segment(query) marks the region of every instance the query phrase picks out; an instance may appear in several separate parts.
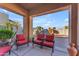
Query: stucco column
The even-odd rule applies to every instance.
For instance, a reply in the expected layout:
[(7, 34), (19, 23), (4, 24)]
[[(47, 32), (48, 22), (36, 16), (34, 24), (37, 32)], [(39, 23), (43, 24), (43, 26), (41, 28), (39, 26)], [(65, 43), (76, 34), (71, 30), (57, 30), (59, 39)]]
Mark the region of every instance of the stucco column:
[(70, 35), (71, 39), (71, 43), (74, 43), (76, 46), (77, 49), (77, 27), (78, 15), (78, 4), (74, 4), (76, 3), (72, 4), (71, 3), (70, 10), (70, 33), (71, 37)]
[(78, 51), (78, 57), (79, 55), (79, 3), (78, 5), (78, 19), (77, 30), (77, 43), (78, 47), (77, 45), (78, 49), (77, 47)]
[(29, 12), (25, 17), (24, 15), (23, 26), (24, 30), (23, 31), (27, 39), (28, 39), (29, 35), (29, 18), (30, 20), (29, 16)]
[(31, 36), (33, 31), (33, 27), (32, 29), (33, 26), (33, 22), (32, 24), (33, 20), (31, 16), (30, 15), (29, 24), (29, 35)]

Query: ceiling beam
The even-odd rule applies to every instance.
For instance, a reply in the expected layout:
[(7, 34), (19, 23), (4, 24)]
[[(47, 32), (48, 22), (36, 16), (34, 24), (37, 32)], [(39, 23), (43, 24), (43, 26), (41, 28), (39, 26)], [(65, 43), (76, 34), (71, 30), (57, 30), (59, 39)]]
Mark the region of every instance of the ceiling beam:
[(0, 3), (0, 7), (8, 10), (21, 15), (26, 16), (28, 12), (28, 11), (15, 4), (13, 3)]
[(71, 5), (67, 5), (65, 6), (54, 9), (47, 11), (46, 11), (39, 13), (31, 15), (33, 17), (43, 15), (56, 12), (69, 9), (69, 6)]

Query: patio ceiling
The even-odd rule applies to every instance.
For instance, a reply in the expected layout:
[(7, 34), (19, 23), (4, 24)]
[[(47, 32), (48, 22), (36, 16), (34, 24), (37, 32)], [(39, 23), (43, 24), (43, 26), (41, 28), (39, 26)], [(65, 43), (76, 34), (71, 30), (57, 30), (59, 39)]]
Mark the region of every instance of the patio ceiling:
[(59, 8), (64, 7), (68, 5), (69, 5), (71, 4), (63, 3), (17, 3), (15, 4), (26, 10), (30, 11), (30, 15), (35, 15), (46, 12), (52, 10), (58, 9)]

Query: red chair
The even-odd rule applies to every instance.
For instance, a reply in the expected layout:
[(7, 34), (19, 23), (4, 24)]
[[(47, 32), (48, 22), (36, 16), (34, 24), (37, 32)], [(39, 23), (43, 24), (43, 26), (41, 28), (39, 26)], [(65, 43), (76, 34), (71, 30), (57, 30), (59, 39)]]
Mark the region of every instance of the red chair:
[(46, 35), (45, 42), (44, 40), (43, 45), (48, 47), (52, 48), (53, 44), (54, 46), (53, 40), (54, 42), (54, 35)]
[(26, 44), (27, 44), (28, 47), (29, 43), (28, 45), (29, 41), (29, 40), (25, 38), (24, 34), (17, 34), (16, 36), (16, 40), (17, 50), (19, 45), (20, 46)]
[(6, 45), (1, 47), (0, 48), (0, 56), (2, 56), (6, 54), (8, 52), (9, 52), (9, 56), (11, 51), (12, 46), (8, 45)]
[(8, 51), (10, 56), (11, 50), (12, 48), (15, 43), (14, 38), (11, 38), (11, 41), (6, 43), (7, 44), (2, 44), (4, 45), (0, 46), (0, 56), (2, 56), (6, 54)]
[(51, 35), (39, 34), (36, 36), (36, 39), (33, 39), (33, 47), (35, 43), (36, 44), (39, 44), (42, 48), (44, 46), (52, 48), (52, 51), (51, 56), (54, 51), (54, 34)]
[(45, 41), (43, 42), (43, 46), (45, 46), (53, 49), (52, 50), (51, 56), (54, 51), (54, 34), (51, 35), (46, 35)]
[(35, 38), (34, 40), (34, 37), (32, 41), (33, 43), (33, 47), (34, 45), (35, 44), (42, 45), (43, 41), (42, 43), (42, 37), (43, 39), (45, 35), (43, 34), (38, 34)]

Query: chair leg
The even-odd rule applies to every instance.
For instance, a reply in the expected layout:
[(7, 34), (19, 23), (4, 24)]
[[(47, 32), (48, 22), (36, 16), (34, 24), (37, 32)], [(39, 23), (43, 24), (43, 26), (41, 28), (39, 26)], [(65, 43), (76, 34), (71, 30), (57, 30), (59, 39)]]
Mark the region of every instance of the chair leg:
[(54, 47), (52, 47), (52, 48), (51, 57), (54, 52)]
[(27, 43), (27, 48), (29, 45), (29, 43)]
[(40, 45), (40, 48), (43, 48), (43, 45)]
[(34, 48), (34, 43), (32, 43), (32, 48)]
[(16, 49), (18, 50), (18, 45), (16, 45)]
[(11, 49), (9, 52), (9, 56), (11, 53)]

